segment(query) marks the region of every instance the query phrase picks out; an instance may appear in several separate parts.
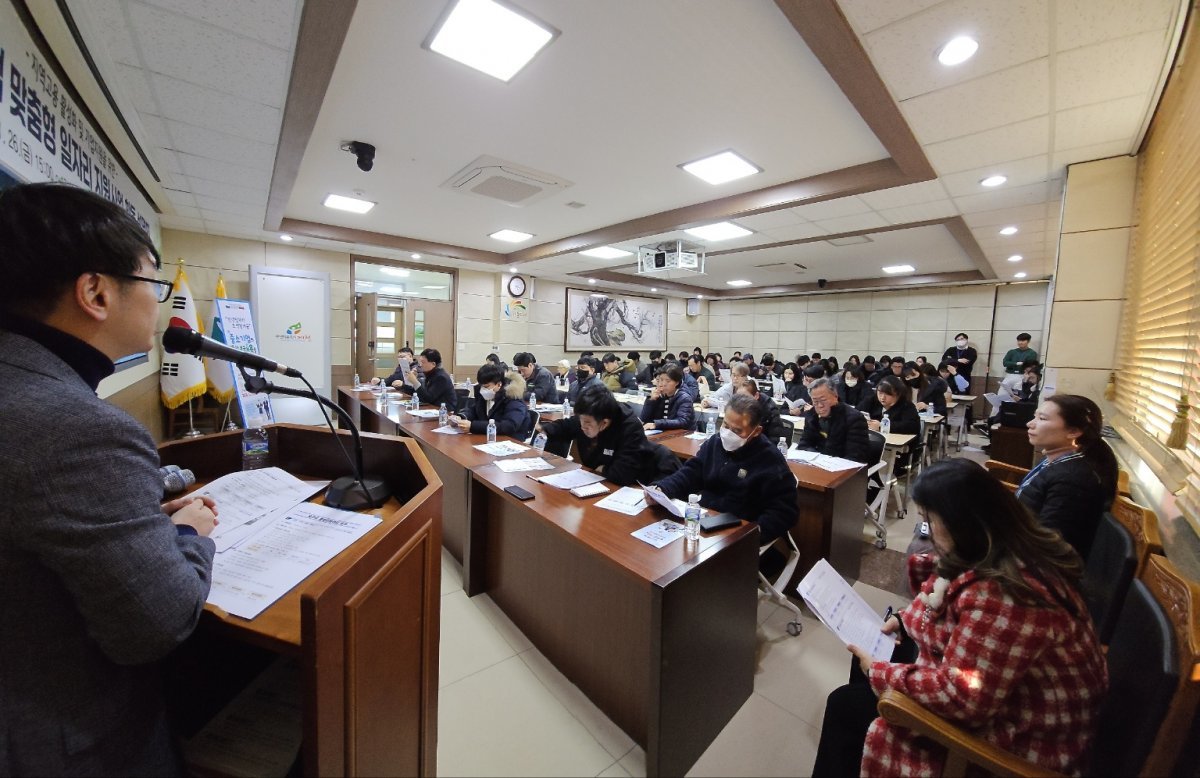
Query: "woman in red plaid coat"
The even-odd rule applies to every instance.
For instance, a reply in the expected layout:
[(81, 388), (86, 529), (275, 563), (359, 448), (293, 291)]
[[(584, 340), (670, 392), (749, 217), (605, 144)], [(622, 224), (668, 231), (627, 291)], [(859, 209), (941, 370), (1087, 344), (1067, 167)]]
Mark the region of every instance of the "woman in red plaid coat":
[(844, 759), (840, 766), (826, 740), (853, 742), (846, 730), (849, 706), (870, 706), (859, 721), (870, 719), (860, 763), (861, 775), (937, 775), (944, 765), (945, 749), (874, 716), (874, 701), (885, 689), (899, 690), (929, 710), (1001, 748), (1054, 771), (1077, 775), (1084, 768), (1099, 705), (1107, 688), (1106, 664), (1079, 589), (1083, 562), (1057, 532), (1043, 528), (999, 482), (974, 463), (959, 458), (929, 467), (914, 487), (913, 498), (930, 528), (937, 556), (912, 556), (909, 561), (910, 582), (918, 593), (912, 604), (885, 622), (884, 632), (909, 637), (920, 651), (911, 663), (875, 661), (863, 650), (850, 646), (865, 677), (830, 694), (825, 726), (843, 730), (823, 734), (814, 775), (852, 772)]

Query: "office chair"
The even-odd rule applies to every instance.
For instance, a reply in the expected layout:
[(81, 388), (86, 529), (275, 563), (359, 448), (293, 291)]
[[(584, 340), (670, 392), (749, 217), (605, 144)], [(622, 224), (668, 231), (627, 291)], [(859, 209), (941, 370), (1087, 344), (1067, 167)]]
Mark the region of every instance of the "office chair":
[(799, 635), (803, 628), (800, 609), (783, 592), (792, 579), (800, 558), (798, 547), (789, 532), (785, 532), (781, 538), (760, 547), (759, 552), (760, 558), (770, 549), (775, 548), (786, 555), (785, 566), (772, 582), (759, 568), (759, 578), (758, 591), (760, 598), (766, 598), (787, 609), (793, 617), (786, 627), (788, 634), (794, 637)]
[(1106, 645), (1110, 642), (1119, 612), (1134, 577), (1138, 562), (1134, 539), (1127, 529), (1110, 514), (1105, 512), (1096, 531), (1085, 567), (1082, 581), (1084, 597), (1101, 645)]
[[(892, 461), (885, 456), (886, 437), (878, 431), (868, 431), (869, 442), (868, 461), (873, 462), (867, 470), (868, 485), (867, 500), (864, 513), (866, 517), (876, 527), (874, 544), (878, 549), (885, 549), (887, 545), (886, 511), (892, 480), (890, 465)], [(870, 494), (872, 489), (876, 490), (874, 495)]]
[(528, 413), (531, 418), (531, 425), (529, 434), (524, 441), (527, 444), (532, 444), (533, 440), (537, 433), (536, 434), (537, 427), (540, 422), (540, 417), (541, 415), (539, 411), (529, 410)]
[(1164, 555), (1163, 541), (1158, 525), (1156, 512), (1135, 503), (1126, 496), (1118, 496), (1112, 505), (1111, 512), (1114, 518), (1128, 530), (1134, 542), (1137, 557), (1136, 576), (1141, 576), (1149, 558), (1153, 554)]

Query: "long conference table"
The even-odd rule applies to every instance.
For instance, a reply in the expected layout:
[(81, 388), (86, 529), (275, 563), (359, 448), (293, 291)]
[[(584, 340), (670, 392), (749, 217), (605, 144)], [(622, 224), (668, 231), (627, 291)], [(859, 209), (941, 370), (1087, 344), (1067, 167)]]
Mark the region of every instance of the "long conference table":
[[(415, 438), (443, 483), (443, 544), (463, 565), (464, 590), (470, 597), (485, 591), (548, 659), (645, 750), (647, 775), (683, 775), (695, 762), (752, 693), (756, 656), (755, 613), (759, 531), (753, 522), (703, 536), (695, 545), (679, 539), (658, 550), (630, 534), (667, 516), (657, 506), (634, 517), (594, 506), (600, 498), (579, 499), (567, 491), (532, 480), (527, 472), (505, 472), (495, 465), (498, 458), (474, 448), (485, 441), (482, 435), (437, 433), (437, 420), (415, 416), (398, 403), (381, 408), (374, 393), (339, 386), (338, 402), (364, 430)], [(856, 578), (862, 546), (865, 471), (830, 472), (794, 463), (801, 508), (793, 534), (803, 554), (798, 576), (825, 556), (846, 576)], [(692, 456), (702, 442), (675, 432), (652, 437), (683, 458)], [(504, 459), (542, 455), (556, 473), (580, 467), (577, 463), (531, 449)], [(515, 484), (534, 496), (523, 502), (503, 490)]]

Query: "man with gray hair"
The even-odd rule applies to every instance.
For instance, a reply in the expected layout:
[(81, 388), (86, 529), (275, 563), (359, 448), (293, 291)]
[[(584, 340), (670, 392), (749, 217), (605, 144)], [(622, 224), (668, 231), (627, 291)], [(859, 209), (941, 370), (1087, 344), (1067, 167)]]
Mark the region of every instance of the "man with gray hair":
[(701, 405), (705, 408), (715, 407), (720, 403), (728, 403), (739, 386), (749, 379), (750, 368), (742, 362), (734, 362), (730, 367), (731, 377), (729, 381), (703, 399)]
[(825, 377), (813, 381), (808, 388), (813, 407), (805, 414), (803, 435), (798, 444), (798, 449), (814, 451), (868, 464), (869, 452), (869, 437), (866, 422), (862, 414), (853, 407), (839, 402), (838, 394), (832, 383)]

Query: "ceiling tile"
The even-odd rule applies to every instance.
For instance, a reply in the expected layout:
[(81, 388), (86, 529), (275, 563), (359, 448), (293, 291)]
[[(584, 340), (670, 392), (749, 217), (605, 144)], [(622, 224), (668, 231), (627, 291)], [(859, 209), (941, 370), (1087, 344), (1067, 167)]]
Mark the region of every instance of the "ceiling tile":
[(890, 0), (884, 3), (877, 0), (839, 0), (839, 6), (855, 30), (861, 35), (910, 16), (937, 4), (943, 0)]
[(1132, 95), (1142, 95), (1150, 92), (1154, 87), (1164, 66), (1164, 54), (1168, 32), (1164, 29), (1122, 38), (1072, 50), (1058, 55), (1055, 62), (1055, 107), (1060, 110), (1083, 106)]
[(139, 67), (121, 64), (113, 65), (117, 77), (114, 84), (109, 84), (109, 89), (122, 96), (140, 113), (160, 114), (160, 108), (152, 90), (146, 72)]
[(122, 0), (68, 0), (67, 4), (77, 25), (97, 34), (87, 43), (94, 57), (98, 54), (104, 54), (111, 62), (123, 63), (138, 66), (137, 51), (133, 37), (127, 25), (123, 8), (125, 4)]
[(1131, 141), (1141, 125), (1148, 101), (1148, 95), (1138, 95), (1117, 100), (1059, 112), (1055, 116), (1055, 135), (1054, 150), (1058, 151), (1126, 139)]
[(1052, 156), (1052, 164), (1057, 167), (1065, 167), (1076, 163), (1092, 161), (1117, 156), (1126, 155), (1130, 152), (1131, 141), (1126, 139), (1057, 152)]
[(867, 193), (859, 196), (867, 205), (876, 210), (931, 202), (945, 199), (947, 195), (940, 181), (934, 180)]
[(188, 190), (183, 190), (167, 187), (165, 190), (170, 201), (174, 205), (178, 207), (196, 207), (196, 202), (192, 193)]
[(201, 211), (197, 208), (193, 206), (175, 204), (173, 200), (170, 205), (174, 210), (176, 216), (185, 217), (200, 221), (202, 217)]
[(300, 0), (255, 0), (251, 2), (230, 3), (226, 0), (142, 0), (144, 2), (200, 20), (225, 30), (249, 37), (280, 49), (290, 50), (296, 33)]
[(939, 174), (943, 176), (952, 173), (1029, 157), (1045, 152), (1049, 143), (1050, 133), (1050, 118), (1048, 114), (1038, 117), (982, 132), (928, 145), (924, 148), (927, 156)]
[(889, 222), (873, 211), (871, 212), (818, 221), (817, 225), (826, 229), (832, 234), (855, 231), (887, 226)]
[(206, 219), (210, 218), (209, 213), (234, 214), (257, 221), (259, 228), (261, 228), (265, 215), (265, 206), (259, 206), (229, 202), (222, 199), (209, 197), (201, 195), (194, 195), (198, 207), (204, 211)]
[(762, 235), (773, 241), (782, 241), (799, 240), (829, 234), (828, 230), (814, 223), (805, 222), (798, 224), (775, 228), (763, 232)]
[(190, 181), (193, 194), (222, 199), (234, 203), (265, 207), (267, 201), (268, 193), (266, 189), (253, 189), (220, 182), (200, 179), (191, 176)]
[[(957, 0), (943, 3), (925, 12), (888, 25), (867, 35), (865, 41), (868, 52), (896, 98), (902, 100), (966, 82), (1047, 56), (1049, 52), (1048, 12), (1049, 4), (1041, 0), (1009, 0), (999, 3), (992, 0)], [(936, 60), (936, 52), (950, 39), (963, 34), (969, 35), (981, 43), (978, 51), (968, 62), (952, 67), (943, 66)]]
[(1057, 50), (1062, 51), (1128, 35), (1162, 29), (1172, 25), (1180, 6), (1178, 0), (1057, 0), (1056, 14), (1057, 24), (1055, 42)]
[(245, 188), (267, 191), (270, 185), (271, 173), (215, 160), (178, 153), (184, 171), (190, 178), (231, 184)]
[(1047, 183), (1037, 183), (1021, 187), (1015, 187), (998, 191), (962, 196), (954, 198), (955, 204), (963, 214), (967, 213), (1041, 203), (1045, 201), (1047, 194)]
[(150, 145), (165, 148), (175, 148), (166, 130), (166, 125), (160, 117), (152, 114), (140, 113), (130, 121), (131, 126), (139, 120), (145, 131), (145, 139), (149, 141)]
[(154, 163), (156, 168), (161, 173), (163, 170), (178, 174), (183, 174), (183, 170), (182, 165), (175, 150), (161, 147), (155, 147), (148, 150), (148, 154)]
[(816, 221), (870, 212), (871, 208), (867, 203), (857, 196), (851, 196), (802, 206), (791, 209), (795, 213), (808, 220)]
[(1045, 211), (1040, 204), (975, 212), (964, 216), (964, 221), (972, 228), (991, 226), (998, 227), (1011, 224), (1020, 226), (1031, 221), (1042, 221), (1045, 217)]
[(209, 158), (264, 171), (272, 171), (274, 163), (274, 144), (241, 138), (206, 128), (174, 121), (167, 121), (166, 126), (176, 150), (195, 156)]
[(1049, 104), (1048, 59), (1041, 59), (967, 82), (902, 101), (901, 108), (918, 139), (925, 143), (934, 143), (1011, 124), (1045, 114)]
[(949, 200), (942, 200), (933, 202), (879, 210), (878, 213), (891, 224), (903, 224), (952, 217), (958, 215), (958, 211), (953, 202)]
[(164, 213), (159, 216), (160, 225), (164, 228), (201, 232), (205, 232), (205, 223), (201, 218)]
[(738, 223), (749, 229), (760, 231), (769, 230), (774, 228), (802, 224), (805, 220), (790, 209), (781, 209), (760, 214), (737, 218)]
[(152, 84), (162, 109), (157, 113), (164, 118), (216, 130), (247, 139), (275, 142), (279, 133), (281, 114), (279, 109), (264, 105), (158, 74), (153, 74)]
[[(1045, 153), (1038, 156), (999, 163), (943, 176), (942, 180), (948, 193), (953, 197), (1001, 191), (1047, 180), (1049, 159)], [(988, 189), (979, 184), (981, 180), (996, 173), (1007, 177), (1008, 181), (999, 187)]]

